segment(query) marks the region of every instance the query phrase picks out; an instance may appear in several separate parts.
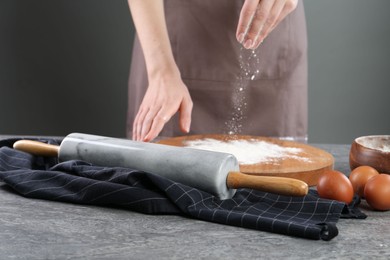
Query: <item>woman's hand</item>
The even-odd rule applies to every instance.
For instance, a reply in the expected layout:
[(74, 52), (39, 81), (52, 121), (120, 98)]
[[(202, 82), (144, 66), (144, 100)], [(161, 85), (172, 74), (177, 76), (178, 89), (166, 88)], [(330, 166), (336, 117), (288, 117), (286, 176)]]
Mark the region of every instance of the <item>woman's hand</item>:
[(165, 125), (176, 112), (180, 112), (179, 124), (182, 131), (188, 133), (190, 128), (193, 103), (187, 88), (180, 78), (180, 75), (174, 75), (164, 74), (161, 76), (154, 76), (154, 78), (149, 80), (150, 82), (147, 90), (133, 124), (133, 140), (142, 141), (150, 141), (157, 137)]
[(274, 28), (290, 13), (297, 8), (298, 0), (245, 0), (244, 4), (241, 11), (236, 36), (238, 41), (247, 49), (256, 49)]
[(188, 133), (190, 128), (193, 103), (187, 88), (181, 78), (180, 73), (173, 56), (166, 26), (163, 0), (128, 0), (133, 19), (141, 44), (144, 54), (147, 70), (149, 85), (135, 119), (133, 123), (133, 140), (142, 141), (150, 141), (157, 137), (165, 125), (176, 112), (180, 112), (179, 126), (183, 132)]

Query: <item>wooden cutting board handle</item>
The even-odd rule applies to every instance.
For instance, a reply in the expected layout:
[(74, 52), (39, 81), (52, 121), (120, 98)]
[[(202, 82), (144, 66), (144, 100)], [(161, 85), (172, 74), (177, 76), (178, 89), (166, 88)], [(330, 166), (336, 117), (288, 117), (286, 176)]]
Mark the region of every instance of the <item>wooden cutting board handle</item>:
[(234, 189), (241, 188), (250, 188), (263, 191), (282, 195), (293, 196), (303, 196), (307, 195), (308, 191), (308, 185), (303, 181), (291, 178), (281, 177), (259, 176), (255, 176), (246, 174), (239, 172), (229, 172), (227, 179), (227, 186)]
[(35, 155), (39, 156), (50, 157), (58, 157), (59, 151), (60, 146), (48, 144), (37, 141), (29, 140), (19, 140), (14, 143), (13, 148), (22, 151)]

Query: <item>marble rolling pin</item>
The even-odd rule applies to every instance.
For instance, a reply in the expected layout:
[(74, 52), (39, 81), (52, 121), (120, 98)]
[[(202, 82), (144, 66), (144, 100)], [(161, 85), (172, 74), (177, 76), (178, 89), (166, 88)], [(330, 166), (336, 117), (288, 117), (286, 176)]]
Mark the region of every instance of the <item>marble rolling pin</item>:
[(126, 167), (162, 176), (174, 181), (209, 192), (222, 199), (227, 199), (233, 196), (237, 188), (250, 188), (283, 195), (294, 196), (305, 196), (308, 191), (308, 185), (304, 182), (296, 179), (280, 177), (256, 176), (240, 173), (237, 159), (231, 154), (151, 143), (77, 133), (72, 133), (65, 137), (60, 146), (52, 145), (26, 140), (15, 141), (14, 148), (37, 155), (46, 156), (58, 156), (60, 161), (75, 160), (82, 160), (96, 165), (112, 167)]

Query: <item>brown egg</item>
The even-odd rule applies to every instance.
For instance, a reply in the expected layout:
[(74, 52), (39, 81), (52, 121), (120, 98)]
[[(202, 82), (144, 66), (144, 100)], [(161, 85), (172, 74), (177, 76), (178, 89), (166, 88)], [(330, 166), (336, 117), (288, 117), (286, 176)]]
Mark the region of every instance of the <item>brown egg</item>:
[(390, 209), (390, 175), (386, 174), (379, 174), (371, 178), (367, 182), (365, 186), (364, 193), (365, 198), (367, 202), (373, 209), (385, 211)]
[(375, 168), (368, 166), (359, 166), (352, 171), (349, 176), (349, 179), (352, 184), (355, 193), (359, 195), (360, 197), (364, 197), (364, 188), (367, 182), (370, 178), (379, 174), (379, 173)]
[(325, 172), (319, 177), (317, 185), (317, 189), (318, 193), (321, 198), (337, 200), (348, 204), (352, 201), (354, 193), (353, 187), (351, 183), (347, 177), (342, 173), (338, 171), (331, 170)]

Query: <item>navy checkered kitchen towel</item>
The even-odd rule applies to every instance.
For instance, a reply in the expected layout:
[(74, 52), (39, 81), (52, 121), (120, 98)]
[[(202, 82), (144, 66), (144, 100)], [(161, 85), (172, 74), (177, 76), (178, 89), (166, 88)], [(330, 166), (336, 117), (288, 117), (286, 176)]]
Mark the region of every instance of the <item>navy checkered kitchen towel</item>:
[[(11, 148), (16, 139), (8, 139), (0, 141), (0, 180), (25, 197), (91, 205), (114, 206), (149, 214), (176, 214), (218, 223), (313, 239), (329, 240), (338, 235), (336, 223), (341, 216), (356, 217), (355, 210), (340, 202), (319, 199), (314, 190), (304, 197), (295, 197), (283, 196), (247, 189), (239, 189), (233, 199), (221, 200), (208, 193), (190, 187), (155, 175), (126, 168), (118, 168), (98, 167), (82, 161), (70, 161), (58, 163), (57, 158), (46, 158), (34, 156)], [(50, 143), (59, 144), (60, 140), (42, 140)]]

